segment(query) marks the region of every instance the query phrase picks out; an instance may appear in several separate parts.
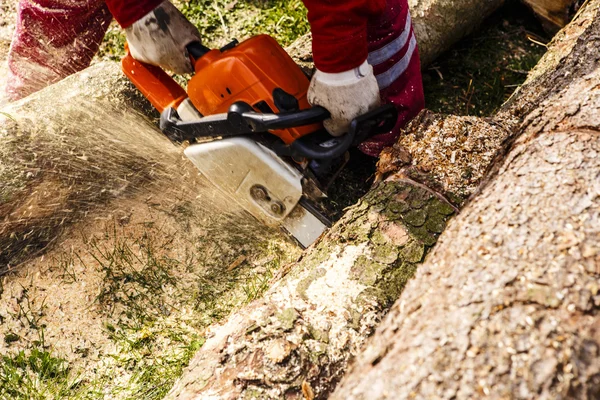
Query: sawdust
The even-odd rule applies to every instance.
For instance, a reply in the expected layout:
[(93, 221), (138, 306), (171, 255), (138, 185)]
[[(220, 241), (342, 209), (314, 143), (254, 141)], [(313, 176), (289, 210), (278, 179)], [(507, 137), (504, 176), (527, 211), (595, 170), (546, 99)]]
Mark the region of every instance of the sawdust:
[[(43, 335), (45, 348), (65, 359), (80, 383), (78, 391), (100, 384), (104, 397), (123, 398), (144, 391), (140, 375), (159, 380), (165, 392), (187, 361), (188, 354), (203, 337), (204, 328), (258, 294), (278, 266), (294, 258), (299, 251), (280, 232), (266, 229), (221, 196), (183, 156), (182, 149), (169, 142), (141, 112), (149, 108), (122, 77), (117, 64), (99, 64), (23, 100), (1, 108), (0, 127), (0, 270), (3, 275), (0, 293), (0, 354), (7, 356), (32, 349)], [(242, 256), (247, 260), (232, 271), (225, 269)]]

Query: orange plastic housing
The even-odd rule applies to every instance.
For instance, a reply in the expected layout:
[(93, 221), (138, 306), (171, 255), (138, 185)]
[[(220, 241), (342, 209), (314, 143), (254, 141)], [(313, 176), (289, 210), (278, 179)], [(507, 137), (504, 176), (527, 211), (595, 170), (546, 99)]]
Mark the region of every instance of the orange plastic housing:
[[(251, 38), (226, 51), (212, 50), (195, 61), (195, 74), (188, 83), (187, 94), (194, 105), (202, 115), (206, 116), (219, 113), (226, 113), (231, 105), (238, 101), (246, 102), (259, 111), (258, 104), (265, 102), (273, 112), (279, 112), (273, 101), (273, 89), (280, 88), (292, 95), (298, 100), (300, 109), (305, 109), (310, 107), (306, 97), (309, 81), (302, 71), (276, 41), (268, 35), (260, 35)], [(186, 94), (177, 83), (160, 69), (135, 61), (128, 55), (122, 60), (123, 71), (160, 112), (165, 108), (181, 103)], [(322, 124), (311, 125), (270, 132), (281, 138), (287, 145), (298, 139), (321, 128)]]
[(136, 60), (128, 53), (121, 61), (122, 70), (129, 79), (143, 94), (160, 113), (166, 108), (172, 107), (176, 109), (181, 103), (184, 100), (188, 97), (184, 89), (167, 74), (161, 68), (141, 62)]

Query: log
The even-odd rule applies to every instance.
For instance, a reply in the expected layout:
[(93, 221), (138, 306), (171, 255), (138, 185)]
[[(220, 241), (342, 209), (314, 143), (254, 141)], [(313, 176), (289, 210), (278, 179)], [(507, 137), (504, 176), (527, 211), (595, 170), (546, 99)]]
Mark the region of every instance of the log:
[[(365, 341), (436, 241), (446, 222), (458, 210), (453, 202), (460, 205), (477, 186), (494, 155), (491, 147), (499, 148), (508, 133), (501, 127), (473, 117), (444, 116), (424, 111), (409, 127), (405, 137), (407, 147), (414, 153), (414, 159), (400, 146), (389, 149), (382, 158), (379, 169), (380, 183), (347, 212), (318, 244), (304, 255), (300, 261), (287, 267), (284, 278), (276, 282), (263, 297), (235, 313), (221, 326), (212, 326), (207, 340), (167, 399), (213, 398), (227, 399), (244, 398), (325, 398), (333, 389), (345, 371), (349, 360), (357, 354)], [(450, 167), (431, 161), (448, 152), (454, 152), (455, 165)], [(392, 173), (393, 179), (384, 178)]]
[[(234, 205), (226, 205), (216, 191), (183, 155), (181, 147), (173, 145), (146, 116), (154, 112), (151, 106), (123, 75), (118, 64), (104, 61), (24, 99), (0, 108), (0, 254), (0, 276), (43, 254), (56, 243), (64, 239), (74, 225), (123, 208), (122, 203), (139, 201), (133, 208), (143, 213), (149, 206), (165, 210), (189, 208), (190, 214), (200, 217), (207, 215), (222, 216), (223, 221), (239, 221), (239, 226), (247, 224), (246, 234), (260, 226)], [(188, 230), (189, 222), (179, 224), (178, 229)], [(199, 193), (204, 195), (203, 201), (196, 201)], [(267, 237), (275, 230), (263, 230)], [(172, 215), (171, 220), (179, 219)]]
[[(401, 148), (394, 149), (386, 170), (382, 162), (381, 183), (345, 216), (319, 245), (311, 250), (297, 263), (288, 267), (284, 278), (271, 289), (265, 297), (231, 316), (222, 328), (214, 327), (212, 336), (191, 364), (188, 372), (171, 393), (171, 397), (218, 396), (223, 398), (250, 397), (325, 397), (333, 390), (346, 369), (348, 361), (354, 357), (435, 242), (449, 218), (477, 186), (494, 154), (493, 146), (499, 146), (511, 132), (501, 124), (466, 118), (448, 118), (438, 115), (424, 114), (410, 127), (414, 141), (412, 161)], [(89, 189), (77, 182), (91, 182), (75, 175), (60, 185), (50, 184), (36, 191), (43, 180), (35, 180), (35, 185), (15, 186), (7, 204), (14, 219), (8, 220), (4, 234), (18, 229), (22, 234), (8, 244), (14, 249), (8, 264), (13, 265), (23, 253), (17, 246), (26, 245), (32, 229), (50, 241), (73, 223), (83, 220), (95, 210), (110, 204), (116, 194), (126, 194), (138, 187), (161, 195), (161, 187), (174, 187), (173, 183), (161, 169), (172, 162), (184, 171), (178, 181), (184, 182), (188, 166), (176, 161), (179, 152), (164, 160), (146, 159), (147, 147), (136, 149), (137, 141), (127, 136), (123, 144), (109, 134), (111, 142), (107, 149), (116, 143), (118, 151), (103, 151), (94, 156), (92, 164), (99, 171), (91, 183), (103, 182), (110, 190), (98, 197), (98, 186)], [(68, 120), (83, 119), (104, 127), (107, 118), (94, 117), (88, 108), (99, 101), (100, 109), (121, 110), (124, 117), (130, 114), (129, 100), (114, 101), (126, 88), (120, 79), (99, 84), (99, 97), (61, 119), (51, 114), (64, 109), (59, 107), (80, 98), (82, 83), (107, 72), (98, 67), (71, 87), (72, 81), (67, 81), (54, 92), (41, 93), (37, 105), (51, 98), (58, 99), (55, 109), (49, 109), (41, 120), (53, 122), (52, 129), (31, 134), (25, 117), (18, 116), (16, 125), (5, 119), (13, 145), (10, 151), (20, 148), (19, 136), (24, 126), (27, 139), (23, 154), (44, 154), (44, 162), (54, 163), (53, 155), (70, 146), (76, 151), (64, 158), (62, 178), (81, 168), (68, 169), (71, 163), (87, 164), (78, 151), (93, 141), (84, 128), (61, 128)], [(76, 203), (80, 193), (89, 207), (71, 219), (70, 202), (44, 203), (61, 187), (69, 200)], [(458, 143), (454, 150), (455, 168), (437, 168), (428, 155), (429, 150), (441, 157), (448, 149), (448, 143)], [(111, 164), (127, 166), (128, 175), (137, 180), (121, 192), (113, 169), (102, 170)], [(39, 208), (46, 213), (25, 228), (18, 225), (24, 222), (12, 207), (21, 211)], [(434, 3), (420, 14), (438, 18), (447, 9), (436, 9), (442, 2)], [(44, 153), (37, 142), (57, 137), (55, 147)], [(8, 110), (9, 115), (15, 110), (26, 111), (29, 100)], [(434, 138), (442, 135), (448, 141), (420, 141), (420, 136)], [(52, 169), (40, 168), (36, 166), (26, 172), (47, 172)], [(6, 151), (2, 165), (8, 165), (12, 152)], [(77, 87), (69, 99), (59, 96)], [(35, 200), (34, 193), (43, 193), (45, 197)], [(461, 27), (458, 34), (463, 34), (471, 28)], [(52, 231), (46, 231), (45, 221), (50, 222)], [(158, 168), (160, 180), (151, 172)], [(30, 111), (29, 119), (38, 121)], [(472, 26), (469, 19), (460, 22)], [(430, 47), (441, 51), (442, 45)], [(33, 250), (26, 257), (39, 254)]]
[(524, 4), (531, 8), (543, 25), (546, 31), (553, 34), (566, 25), (571, 17), (571, 13), (579, 2), (576, 0), (522, 0)]
[[(429, 241), (421, 229), (436, 214), (431, 212), (451, 197), (457, 205), (477, 188), (482, 179), (488, 183), (495, 170), (486, 175), (488, 165), (499, 165), (505, 148), (523, 133), (531, 118), (549, 107), (570, 84), (587, 75), (595, 66), (593, 47), (585, 45), (596, 9), (590, 5), (586, 12), (555, 40), (550, 51), (525, 85), (494, 119), (488, 120), (465, 117), (440, 116), (424, 113), (413, 123), (397, 145), (385, 153), (379, 167), (379, 184), (335, 226), (325, 239), (298, 263), (290, 267), (289, 274), (266, 294), (264, 298), (233, 315), (223, 327), (214, 329), (211, 337), (192, 362), (187, 372), (168, 398), (325, 398), (334, 389), (350, 358), (354, 356), (386, 310), (387, 302), (400, 292), (427, 250), (434, 245), (436, 234), (428, 229)], [(411, 328), (418, 320), (403, 324), (404, 314), (393, 320), (406, 330), (399, 341), (383, 335), (369, 343), (378, 351), (367, 352), (353, 374), (344, 380), (337, 398), (403, 397), (411, 395), (410, 388), (386, 384), (403, 364), (402, 357), (421, 341), (419, 332)], [(453, 285), (446, 279), (431, 286), (426, 280), (433, 268), (428, 260), (426, 267), (417, 269), (419, 278), (408, 282), (418, 302), (404, 301), (404, 309), (425, 313), (418, 321), (427, 334), (443, 342), (461, 320), (470, 321), (465, 315), (452, 313), (462, 299), (454, 303), (442, 302), (448, 286), (460, 294), (464, 279)], [(487, 276), (477, 274), (483, 266), (465, 268), (464, 274), (475, 273), (468, 282), (481, 283), (482, 290), (467, 292), (474, 296), (472, 303), (478, 305), (489, 291), (483, 283), (515, 285), (506, 267), (485, 263)], [(478, 242), (472, 242), (485, 231), (457, 224), (446, 242), (469, 247), (478, 257)], [(427, 362), (428, 346), (405, 369), (420, 371), (415, 381), (436, 368)], [(415, 392), (417, 396), (444, 396), (444, 391), (449, 386), (448, 397), (456, 393), (441, 373), (433, 379), (440, 386), (438, 391)], [(429, 194), (438, 204), (414, 209), (407, 193)], [(459, 369), (460, 360), (441, 359), (448, 350), (440, 350), (439, 371), (452, 365)], [(557, 120), (577, 110), (557, 102)], [(406, 352), (388, 361), (385, 353), (396, 344)], [(512, 210), (499, 214), (511, 224), (517, 224), (519, 215)], [(366, 374), (386, 359), (386, 375)], [(417, 242), (421, 257), (414, 257), (403, 246)], [(502, 206), (487, 204), (476, 209), (488, 212)], [(421, 306), (426, 299), (429, 307), (437, 304), (438, 315)], [(461, 253), (452, 254), (443, 260), (453, 265)], [(425, 210), (418, 222), (409, 218), (418, 210)], [(506, 204), (529, 204), (516, 201), (505, 193)], [(492, 218), (487, 214), (476, 216), (482, 224)], [(490, 372), (480, 366), (477, 370), (484, 377)], [(397, 329), (395, 325), (384, 331), (390, 336)], [(514, 256), (516, 244), (505, 252)], [(472, 379), (463, 386), (477, 387)], [(548, 249), (540, 245), (536, 256)], [(390, 235), (390, 226), (401, 235)], [(513, 240), (525, 241), (524, 233)], [(518, 182), (518, 174), (507, 182)], [(408, 163), (407, 147), (413, 158)], [(498, 244), (484, 236), (486, 243)], [(590, 217), (589, 229), (596, 220)], [(375, 381), (381, 386), (373, 391)]]
[(600, 29), (600, 1), (590, 1), (576, 19), (555, 38), (549, 50), (523, 87), (494, 119), (505, 121), (511, 133), (479, 192), (443, 234), (435, 250), (409, 283), (332, 398), (337, 399), (430, 398), (596, 398), (600, 392), (600, 307), (598, 279), (600, 262), (600, 75), (597, 51)]
[(419, 51), (422, 67), (426, 66), (455, 43), (472, 32), (489, 16), (503, 4), (505, 0), (490, 0), (480, 1), (476, 0), (458, 1), (430, 0), (409, 0), (409, 4), (415, 33), (419, 47)]

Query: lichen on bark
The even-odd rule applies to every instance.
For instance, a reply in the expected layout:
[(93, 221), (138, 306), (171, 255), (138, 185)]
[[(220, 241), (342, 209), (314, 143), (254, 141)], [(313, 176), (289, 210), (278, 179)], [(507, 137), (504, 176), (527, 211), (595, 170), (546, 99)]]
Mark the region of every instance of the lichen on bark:
[(184, 398), (217, 396), (221, 398), (301, 398), (307, 384), (318, 399), (328, 394), (343, 372), (348, 361), (356, 353), (385, 310), (397, 297), (439, 235), (440, 231), (455, 209), (430, 190), (409, 181), (383, 181), (345, 214), (320, 243), (289, 269), (287, 276), (271, 288), (264, 297), (234, 315), (224, 326), (217, 329), (191, 363), (187, 373), (170, 394), (169, 398)]
[(332, 398), (339, 399), (383, 399), (394, 393), (395, 398), (571, 398), (592, 399), (599, 394), (600, 349), (598, 269), (600, 262), (600, 117), (600, 74), (597, 63), (598, 33), (600, 29), (600, 2), (589, 1), (578, 17), (556, 37), (547, 54), (525, 84), (493, 119), (504, 122), (508, 135), (478, 193), (444, 233), (434, 251), (410, 282)]

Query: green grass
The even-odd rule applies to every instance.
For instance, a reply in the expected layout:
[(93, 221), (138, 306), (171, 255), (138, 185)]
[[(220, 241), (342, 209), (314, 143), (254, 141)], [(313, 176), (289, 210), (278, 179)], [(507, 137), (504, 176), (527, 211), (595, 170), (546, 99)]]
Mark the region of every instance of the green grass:
[[(43, 318), (45, 314), (44, 300), (38, 305), (33, 304), (26, 289), (23, 289), (23, 294), (17, 299), (18, 311), (10, 317), (31, 328), (37, 336), (37, 340), (31, 340), (26, 347), (15, 351), (10, 351), (0, 357), (0, 400), (61, 399), (77, 391), (78, 381), (76, 374), (73, 374), (66, 360), (53, 354), (45, 342)], [(9, 332), (4, 337), (4, 341), (8, 346), (26, 340), (15, 333)]]
[[(6, 386), (13, 393), (18, 387), (24, 387), (16, 399), (43, 398), (95, 399), (110, 398), (145, 400), (161, 399), (166, 395), (196, 352), (204, 343), (204, 328), (224, 318), (233, 310), (262, 295), (277, 270), (292, 258), (278, 243), (265, 240), (264, 233), (256, 232), (256, 238), (243, 225), (239, 230), (226, 219), (207, 224), (201, 235), (183, 237), (188, 241), (186, 250), (173, 255), (172, 248), (181, 249), (180, 243), (175, 245), (173, 240), (181, 240), (182, 236), (151, 223), (141, 224), (130, 234), (116, 224), (109, 224), (103, 233), (84, 239), (85, 247), (53, 258), (55, 266), (52, 270), (66, 286), (79, 281), (75, 266), (78, 262), (86, 271), (95, 269), (101, 277), (95, 302), (102, 314), (104, 334), (115, 346), (115, 351), (102, 355), (100, 363), (93, 363), (93, 372), (82, 370), (77, 364), (70, 365), (50, 352), (43, 340), (43, 306), (30, 304), (25, 290), (20, 311), (12, 317), (40, 331), (42, 338), (31, 345), (47, 354), (36, 353), (31, 350), (10, 355), (11, 362), (4, 363)], [(30, 352), (37, 358), (46, 357), (45, 365), (55, 366), (52, 381), (21, 361), (28, 356)], [(171, 211), (194, 222), (194, 215), (185, 207), (175, 207)], [(247, 258), (233, 269), (232, 264), (242, 253)], [(5, 340), (18, 342), (22, 340), (18, 335), (7, 335)]]
[(178, 261), (165, 255), (164, 250), (171, 244), (171, 238), (159, 230), (150, 231), (138, 238), (132, 239), (119, 236), (115, 225), (110, 233), (106, 233), (111, 237), (107, 244), (93, 237), (89, 243), (90, 249), (89, 253), (96, 262), (96, 267), (103, 275), (103, 284), (96, 299), (111, 315), (114, 311), (123, 313), (119, 317), (123, 323), (130, 323), (137, 327), (142, 326), (147, 322), (167, 313), (171, 306), (167, 303), (165, 291), (168, 286), (172, 287), (177, 283), (172, 273), (178, 266)]
[(41, 345), (37, 345), (27, 351), (23, 350), (10, 354), (2, 356), (0, 360), (0, 399), (26, 400), (31, 399), (62, 399), (77, 391), (78, 382), (76, 378), (72, 378), (68, 364), (64, 359), (55, 356)]
[(203, 39), (208, 43), (218, 42), (224, 39), (229, 40), (234, 38), (243, 39), (255, 35), (264, 33), (272, 35), (283, 45), (287, 45), (309, 30), (309, 25), (306, 16), (306, 10), (301, 0), (255, 0), (251, 1), (207, 0), (192, 0), (188, 2), (182, 2), (180, 9), (185, 16), (198, 27)]
[(459, 115), (490, 116), (499, 108), (526, 78), (527, 72), (535, 66), (547, 48), (535, 42), (547, 42), (541, 27), (526, 8), (515, 1), (509, 1), (502, 9), (485, 22), (481, 29), (460, 42), (443, 55), (422, 73), (426, 100), (426, 107), (437, 112)]
[[(174, 2), (182, 12), (199, 30), (203, 43), (216, 49), (234, 39), (243, 40), (258, 34), (269, 34), (284, 46), (291, 44), (295, 39), (309, 31), (309, 24), (306, 17), (307, 12), (301, 0), (193, 0)], [(99, 57), (118, 61), (124, 54), (125, 36), (117, 25), (113, 24), (105, 35), (104, 42), (99, 51)]]

